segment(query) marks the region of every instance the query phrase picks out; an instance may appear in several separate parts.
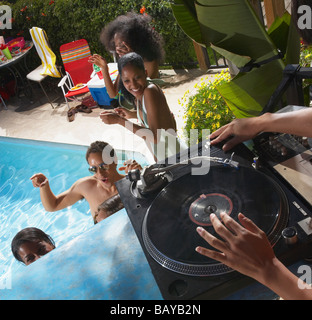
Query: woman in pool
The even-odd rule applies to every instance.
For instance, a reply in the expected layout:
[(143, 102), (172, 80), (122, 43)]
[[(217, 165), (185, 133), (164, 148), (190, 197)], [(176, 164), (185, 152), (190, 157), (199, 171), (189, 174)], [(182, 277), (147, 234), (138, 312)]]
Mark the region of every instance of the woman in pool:
[[(176, 135), (176, 123), (167, 103), (165, 96), (161, 89), (155, 84), (148, 81), (146, 71), (142, 57), (136, 53), (132, 52), (121, 57), (118, 63), (118, 70), (121, 78), (119, 82), (119, 86), (122, 93), (128, 101), (132, 102), (136, 106), (136, 110), (129, 110), (125, 108), (116, 108), (112, 110), (105, 111), (100, 114), (102, 121), (107, 124), (118, 124), (123, 126), (144, 139), (153, 155), (156, 161), (162, 160), (171, 155), (175, 154), (180, 151), (180, 144)], [(139, 125), (128, 120), (132, 118), (138, 119)]]
[(22, 262), (26, 265), (29, 265), (37, 260), (49, 252), (55, 249), (55, 244), (52, 238), (41, 230), (33, 227), (29, 227), (21, 230), (15, 236), (12, 241), (11, 245), (11, 249), (14, 256), (17, 260)]

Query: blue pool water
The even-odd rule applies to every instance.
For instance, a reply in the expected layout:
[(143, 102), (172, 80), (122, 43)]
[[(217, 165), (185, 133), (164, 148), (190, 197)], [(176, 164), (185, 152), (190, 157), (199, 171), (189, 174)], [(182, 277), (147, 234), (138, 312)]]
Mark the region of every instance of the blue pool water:
[[(85, 154), (88, 146), (82, 146), (0, 137), (0, 279), (21, 271), (26, 267), (14, 259), (11, 252), (11, 242), (16, 233), (26, 227), (36, 227), (41, 229), (52, 237), (58, 247), (76, 237), (92, 227), (93, 223), (88, 203), (83, 199), (71, 207), (55, 212), (46, 212), (41, 203), (39, 189), (33, 187), (30, 178), (33, 174), (41, 172), (48, 177), (52, 191), (57, 194), (66, 190), (78, 179), (89, 174)], [(139, 153), (117, 150), (118, 166), (128, 159), (134, 159), (143, 166), (147, 164), (145, 157)]]

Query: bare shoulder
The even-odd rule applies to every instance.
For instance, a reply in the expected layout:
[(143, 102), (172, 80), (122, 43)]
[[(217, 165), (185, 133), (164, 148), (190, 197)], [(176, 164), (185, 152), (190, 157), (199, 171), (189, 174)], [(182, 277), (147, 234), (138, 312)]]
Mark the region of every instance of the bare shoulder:
[(72, 188), (79, 189), (84, 189), (89, 188), (93, 186), (96, 186), (97, 182), (97, 180), (92, 176), (88, 176), (78, 179), (72, 186)]
[(145, 100), (158, 101), (166, 102), (165, 96), (163, 92), (160, 87), (153, 83), (151, 83), (145, 88), (144, 93), (144, 98)]

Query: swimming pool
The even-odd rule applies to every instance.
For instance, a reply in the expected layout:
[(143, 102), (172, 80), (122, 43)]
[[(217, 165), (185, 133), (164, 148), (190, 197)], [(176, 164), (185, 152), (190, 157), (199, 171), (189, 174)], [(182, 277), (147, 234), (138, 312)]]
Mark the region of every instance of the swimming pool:
[[(26, 267), (22, 264), (16, 261), (11, 252), (11, 242), (16, 233), (26, 227), (36, 227), (41, 229), (52, 237), (58, 247), (76, 237), (93, 226), (93, 221), (88, 204), (84, 199), (69, 208), (55, 212), (45, 212), (40, 199), (39, 189), (33, 187), (30, 178), (34, 173), (42, 172), (48, 177), (52, 191), (57, 194), (69, 188), (76, 180), (89, 174), (85, 156), (87, 146), (82, 146), (12, 138), (0, 137), (0, 249), (0, 281), (5, 282), (6, 278)], [(142, 154), (130, 151), (124, 151), (116, 150), (118, 159), (118, 167), (127, 159), (134, 159), (143, 166), (147, 164), (146, 158)]]

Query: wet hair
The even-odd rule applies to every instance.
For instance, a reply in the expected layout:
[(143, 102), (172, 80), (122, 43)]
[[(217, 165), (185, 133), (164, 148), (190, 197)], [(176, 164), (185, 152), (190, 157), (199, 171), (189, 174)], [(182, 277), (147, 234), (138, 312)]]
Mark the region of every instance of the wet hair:
[(310, 0), (292, 0), (292, 10), (291, 8), (292, 14), (292, 18), (295, 25), (299, 34), (307, 44), (312, 44), (312, 30), (310, 29), (300, 29), (298, 26), (298, 20), (300, 17), (300, 15), (298, 13), (298, 8), (303, 5), (309, 6), (312, 11), (312, 1)]
[(161, 36), (150, 24), (152, 19), (150, 16), (138, 14), (133, 12), (126, 13), (128, 14), (118, 16), (115, 20), (112, 21), (101, 30), (100, 40), (105, 47), (107, 51), (116, 51), (114, 40), (114, 36), (118, 33), (125, 43), (135, 52), (141, 55), (144, 61), (152, 61), (156, 60), (160, 64), (164, 59), (163, 39)]
[(133, 52), (123, 55), (118, 61), (118, 71), (120, 75), (119, 84), (118, 82), (118, 87), (121, 93), (129, 102), (134, 103), (134, 96), (130, 93), (128, 91), (124, 86), (122, 80), (122, 71), (125, 66), (130, 65), (135, 67), (145, 72), (145, 68), (143, 59), (140, 55), (134, 52)]
[[(107, 216), (107, 217), (111, 215), (124, 208), (124, 206), (121, 199), (119, 194), (117, 194), (109, 198), (101, 204), (98, 207), (98, 211), (100, 211), (102, 210), (106, 212)], [(96, 219), (94, 219), (94, 223), (96, 224), (97, 223)]]
[(11, 243), (11, 249), (14, 257), (19, 261), (23, 262), (23, 261), (19, 254), (19, 250), (21, 246), (25, 243), (30, 242), (39, 242), (44, 241), (48, 243), (54, 247), (55, 249), (55, 244), (53, 239), (51, 237), (41, 230), (37, 228), (33, 227), (29, 227), (23, 229), (16, 234)]
[(96, 141), (92, 143), (91, 143), (86, 152), (86, 159), (88, 163), (88, 159), (91, 153), (100, 153), (102, 154), (104, 149), (107, 147), (109, 147), (109, 156), (115, 159), (116, 159), (116, 155), (115, 151), (112, 146), (107, 143), (108, 142), (100, 141)]

